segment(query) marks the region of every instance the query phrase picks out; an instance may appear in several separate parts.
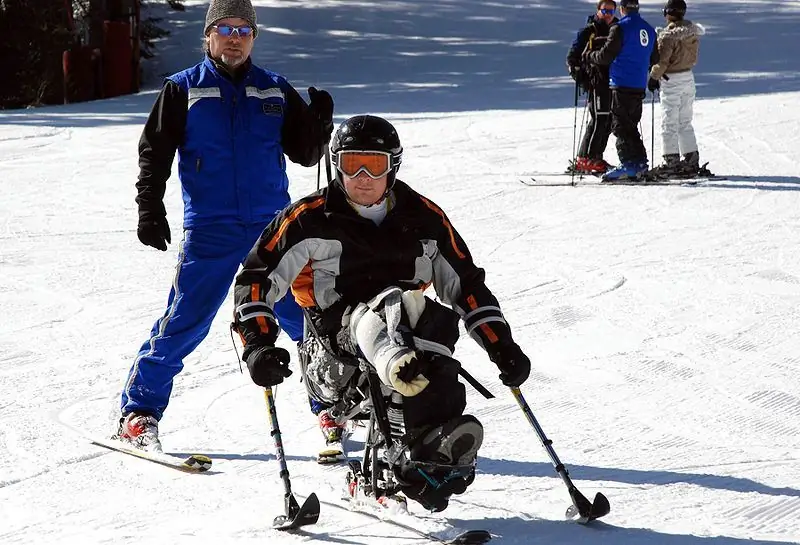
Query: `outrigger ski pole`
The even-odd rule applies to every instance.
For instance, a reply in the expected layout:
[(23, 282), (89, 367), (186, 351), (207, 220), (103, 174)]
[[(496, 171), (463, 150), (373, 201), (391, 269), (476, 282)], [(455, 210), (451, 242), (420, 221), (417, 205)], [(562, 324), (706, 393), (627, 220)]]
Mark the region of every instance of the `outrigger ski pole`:
[(285, 514), (277, 516), (273, 522), (273, 527), (279, 530), (292, 530), (302, 526), (314, 524), (318, 521), (320, 513), (320, 503), (315, 493), (311, 493), (300, 507), (291, 490), (291, 485), (283, 448), (281, 434), (278, 423), (272, 387), (267, 387), (264, 392), (267, 405), (271, 430), (275, 445), (277, 459), (280, 465), (280, 476), (283, 482), (285, 491)]
[(550, 457), (555, 469), (566, 485), (573, 504), (566, 511), (567, 518), (575, 519), (582, 525), (604, 516), (610, 512), (610, 505), (607, 499), (603, 494), (598, 492), (594, 498), (594, 502), (590, 502), (575, 486), (570, 479), (568, 471), (559, 459), (552, 446), (552, 441), (548, 439), (536, 419), (518, 387), (511, 387), (510, 389), (520, 407), (531, 425), (534, 429), (541, 443)]

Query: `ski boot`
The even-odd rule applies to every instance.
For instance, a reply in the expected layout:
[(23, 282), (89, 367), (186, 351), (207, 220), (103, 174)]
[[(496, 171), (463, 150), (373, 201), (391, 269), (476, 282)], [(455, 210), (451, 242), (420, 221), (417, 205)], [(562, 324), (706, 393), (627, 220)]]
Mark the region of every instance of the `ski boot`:
[(464, 493), (474, 480), (477, 453), (483, 441), (483, 427), (475, 417), (470, 415), (462, 415), (427, 431), (410, 448), (411, 459), (399, 465), (396, 471), (398, 481), (402, 483), (404, 494), (432, 512), (440, 512), (447, 508), (451, 495)]
[(622, 162), (619, 166), (605, 174), (602, 179), (604, 181), (612, 183), (618, 181), (642, 181), (644, 176), (648, 171), (648, 164), (646, 160), (641, 161), (628, 161)]
[(686, 176), (697, 176), (700, 170), (699, 155), (699, 151), (694, 151), (684, 154), (683, 159), (680, 163), (682, 173)]
[(649, 175), (656, 178), (668, 178), (675, 175), (680, 172), (682, 168), (680, 159), (680, 155), (676, 153), (677, 154), (667, 154), (663, 156), (664, 163), (654, 168), (648, 172)]
[(162, 447), (158, 437), (158, 422), (154, 416), (133, 412), (120, 418), (117, 433), (114, 438), (128, 443), (135, 447), (146, 451), (155, 452), (162, 452)]
[(323, 410), (318, 413), (319, 426), (326, 443), (325, 447), (319, 451), (317, 461), (321, 464), (327, 464), (336, 463), (344, 460), (344, 451), (342, 443), (345, 427), (336, 423), (336, 421), (331, 416), (328, 410)]
[(600, 175), (608, 171), (611, 167), (611, 165), (602, 159), (594, 159), (587, 157), (578, 157), (575, 161), (570, 163), (566, 173), (571, 174), (579, 174)]

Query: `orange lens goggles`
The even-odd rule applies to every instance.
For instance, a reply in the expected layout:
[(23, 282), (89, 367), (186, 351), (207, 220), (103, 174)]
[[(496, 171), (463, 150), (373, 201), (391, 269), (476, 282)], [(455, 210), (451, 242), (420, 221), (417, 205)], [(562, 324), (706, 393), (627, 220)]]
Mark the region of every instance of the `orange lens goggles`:
[(356, 177), (361, 171), (366, 172), (369, 177), (377, 179), (387, 174), (391, 169), (391, 156), (388, 152), (347, 150), (338, 152), (336, 158), (336, 166), (343, 174), (349, 177)]

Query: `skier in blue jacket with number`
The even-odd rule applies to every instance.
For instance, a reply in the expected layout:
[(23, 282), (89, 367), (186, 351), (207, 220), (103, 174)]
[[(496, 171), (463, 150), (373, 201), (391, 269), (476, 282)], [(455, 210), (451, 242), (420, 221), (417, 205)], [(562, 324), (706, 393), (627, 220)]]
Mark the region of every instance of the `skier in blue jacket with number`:
[(618, 167), (607, 173), (603, 178), (610, 180), (629, 178), (637, 178), (648, 170), (647, 153), (638, 127), (642, 114), (642, 105), (648, 84), (650, 67), (659, 61), (655, 29), (640, 16), (638, 0), (621, 0), (620, 5), (621, 19), (612, 26), (605, 44), (598, 51), (588, 52), (587, 57), (590, 62), (602, 66), (609, 65), (609, 81), (612, 94), (611, 114), (612, 118), (612, 131), (616, 138), (616, 145), (620, 163)]
[[(201, 63), (167, 78), (146, 123), (139, 144), (139, 179), (136, 185), (139, 216), (137, 235), (142, 243), (166, 252), (171, 236), (163, 200), (176, 150), (184, 204), (183, 239), (167, 309), (154, 325), (149, 337), (137, 354), (122, 393), (118, 438), (145, 450), (161, 450), (157, 426), (168, 403), (174, 378), (183, 368), (183, 360), (204, 340), (241, 264), (268, 223), (290, 203), (285, 155), (292, 161), (308, 167), (318, 163), (332, 131), (333, 100), (327, 92), (309, 88), (310, 105), (306, 103), (284, 77), (254, 65), (249, 57), (258, 31), (255, 12), (250, 0), (212, 0), (207, 12), (204, 32), (205, 58)], [(302, 338), (303, 317), (301, 309), (289, 294), (274, 308), (283, 330), (296, 342)]]

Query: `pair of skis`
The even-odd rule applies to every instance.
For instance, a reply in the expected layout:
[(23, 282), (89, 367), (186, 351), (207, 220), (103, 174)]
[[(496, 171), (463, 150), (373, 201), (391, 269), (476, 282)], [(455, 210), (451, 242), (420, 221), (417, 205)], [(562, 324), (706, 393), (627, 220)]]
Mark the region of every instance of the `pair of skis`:
[[(605, 496), (598, 492), (593, 501), (588, 500), (577, 488), (571, 480), (568, 470), (559, 459), (552, 446), (552, 442), (546, 436), (518, 387), (511, 387), (511, 392), (552, 461), (555, 469), (567, 487), (572, 503), (566, 511), (566, 517), (585, 525), (610, 513), (610, 504)], [(286, 514), (276, 517), (273, 526), (281, 530), (292, 530), (304, 525), (316, 523), (319, 517), (319, 500), (313, 492), (300, 507), (292, 495), (273, 398), (271, 388), (266, 388), (265, 393), (277, 455), (281, 468), (280, 474), (283, 480), (286, 493)], [(471, 530), (461, 534), (450, 540), (444, 540), (410, 526), (389, 520), (392, 523), (429, 539), (448, 544), (468, 545), (486, 543), (491, 539), (491, 534), (483, 530)], [(383, 520), (373, 513), (360, 510), (358, 512)]]
[[(315, 493), (311, 493), (300, 506), (292, 492), (285, 458), (272, 389), (268, 387), (264, 392), (267, 405), (272, 435), (275, 443), (276, 455), (280, 465), (280, 476), (283, 482), (285, 491), (285, 513), (274, 518), (273, 527), (278, 530), (289, 531), (317, 523), (320, 513), (320, 502)], [(510, 390), (552, 461), (555, 469), (565, 484), (572, 502), (566, 511), (566, 517), (585, 525), (610, 513), (610, 505), (606, 497), (600, 492), (595, 495), (594, 501), (590, 501), (581, 493), (570, 479), (568, 471), (558, 458), (552, 446), (552, 442), (545, 435), (518, 387), (514, 387)], [(91, 438), (92, 443), (185, 472), (196, 473), (204, 472), (211, 468), (212, 462), (207, 456), (193, 455), (183, 458), (159, 452), (151, 452), (140, 449), (116, 439)], [(356, 508), (356, 512), (390, 523), (427, 539), (449, 545), (476, 545), (488, 542), (492, 537), (486, 530), (470, 530), (462, 533), (451, 539), (444, 539), (405, 524)], [(345, 508), (334, 504), (328, 504), (336, 507)]]
[(725, 180), (723, 176), (718, 176), (709, 171), (706, 163), (693, 175), (680, 174), (676, 173), (671, 175), (653, 170), (634, 177), (626, 177), (612, 180), (602, 179), (603, 173), (596, 174), (573, 172), (536, 172), (524, 174), (525, 178), (519, 180), (522, 184), (533, 187), (560, 186), (610, 186), (621, 185), (642, 186), (649, 185), (658, 186), (677, 185), (690, 186), (703, 182)]

